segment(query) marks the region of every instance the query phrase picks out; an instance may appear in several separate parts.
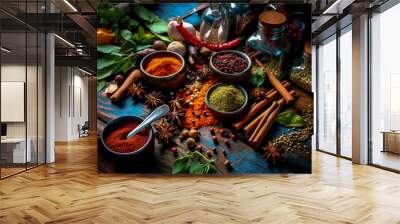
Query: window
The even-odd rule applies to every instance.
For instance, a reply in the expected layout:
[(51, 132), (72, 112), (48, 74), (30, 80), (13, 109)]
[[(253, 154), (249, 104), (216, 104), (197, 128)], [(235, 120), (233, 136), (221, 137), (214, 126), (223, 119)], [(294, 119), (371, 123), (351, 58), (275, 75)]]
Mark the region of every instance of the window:
[(400, 49), (399, 41), (400, 37), (400, 32), (397, 28), (400, 20), (400, 6), (399, 4), (381, 13), (373, 15), (371, 19), (371, 78), (370, 117), (371, 123), (370, 128), (370, 135), (372, 143), (371, 148), (371, 161), (373, 164), (397, 170), (400, 170), (400, 103), (399, 97), (400, 93), (400, 70), (398, 53)]
[(336, 124), (336, 76), (337, 76), (336, 69), (336, 36), (333, 36), (323, 43), (318, 46), (318, 75), (317, 94), (318, 124), (318, 142), (317, 149), (332, 153), (336, 153), (336, 131), (337, 133)]
[(340, 55), (340, 111), (340, 155), (345, 157), (352, 158), (352, 37), (351, 26), (349, 26), (341, 31), (340, 42), (339, 41), (340, 51), (339, 49)]

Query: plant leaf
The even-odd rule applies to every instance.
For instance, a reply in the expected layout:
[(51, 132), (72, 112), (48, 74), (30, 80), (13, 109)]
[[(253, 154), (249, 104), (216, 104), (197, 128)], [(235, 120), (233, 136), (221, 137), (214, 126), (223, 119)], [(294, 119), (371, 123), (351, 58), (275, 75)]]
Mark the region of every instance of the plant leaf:
[(256, 69), (252, 71), (252, 75), (250, 81), (254, 86), (259, 87), (265, 83), (266, 78), (264, 74), (264, 72), (262, 68), (256, 68)]
[(282, 125), (286, 127), (302, 127), (304, 124), (304, 118), (292, 111), (281, 112), (277, 117), (275, 121)]
[(148, 9), (141, 5), (136, 4), (132, 4), (134, 5), (131, 5), (132, 9), (133, 12), (140, 18), (148, 22), (153, 22), (159, 20), (160, 20), (160, 18), (152, 12), (148, 10)]
[(189, 174), (203, 174), (203, 165), (197, 160), (193, 160), (190, 167), (189, 172)]
[(179, 158), (174, 161), (172, 165), (172, 174), (176, 175), (174, 174), (184, 173), (189, 159), (190, 158), (185, 156), (180, 158)]
[(131, 31), (125, 29), (121, 31), (121, 36), (124, 40), (128, 41), (132, 41), (132, 35)]
[(121, 63), (117, 63), (111, 66), (109, 66), (101, 70), (98, 70), (97, 76), (97, 80), (101, 80), (107, 78), (112, 75), (116, 72), (118, 71), (121, 66)]
[(156, 37), (163, 41), (167, 42), (167, 43), (171, 42), (171, 39), (167, 36), (156, 33), (153, 33)]
[(168, 23), (164, 20), (159, 20), (152, 23), (145, 23), (146, 26), (151, 32), (160, 34), (161, 33), (166, 33), (168, 29)]
[(97, 92), (101, 91), (105, 86), (106, 84), (105, 80), (98, 80), (97, 83)]
[(97, 47), (97, 51), (98, 51), (105, 54), (116, 53), (120, 51), (121, 47), (113, 45), (98, 45)]
[(107, 67), (120, 62), (121, 58), (117, 56), (113, 55), (105, 55), (97, 60), (97, 69), (100, 70), (101, 70)]

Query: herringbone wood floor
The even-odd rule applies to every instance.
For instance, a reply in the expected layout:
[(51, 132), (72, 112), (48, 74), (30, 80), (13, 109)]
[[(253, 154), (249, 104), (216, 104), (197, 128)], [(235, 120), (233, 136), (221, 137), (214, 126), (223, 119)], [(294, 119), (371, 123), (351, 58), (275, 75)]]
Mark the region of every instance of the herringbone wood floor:
[(19, 175), (0, 181), (0, 223), (153, 223), (221, 223), (383, 223), (400, 223), (400, 175), (375, 168), (366, 166), (353, 165), (348, 161), (317, 152), (313, 153), (313, 175), (266, 175), (225, 177), (219, 178), (139, 176), (115, 174), (98, 174), (96, 170), (96, 142), (94, 137), (72, 143), (57, 145), (57, 163), (43, 166)]

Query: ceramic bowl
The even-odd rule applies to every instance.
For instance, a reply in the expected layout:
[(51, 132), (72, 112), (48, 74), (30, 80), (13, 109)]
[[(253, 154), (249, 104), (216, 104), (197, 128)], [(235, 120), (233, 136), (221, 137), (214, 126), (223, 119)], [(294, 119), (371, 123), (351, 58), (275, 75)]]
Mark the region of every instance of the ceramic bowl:
[[(147, 84), (155, 88), (168, 89), (172, 90), (180, 87), (185, 81), (185, 75), (184, 73), (186, 64), (184, 58), (179, 54), (175, 52), (169, 51), (157, 51), (147, 55), (141, 60), (140, 65), (140, 70), (142, 74), (143, 81)], [(182, 66), (178, 71), (167, 76), (155, 76), (145, 71), (145, 69), (150, 60), (157, 57), (174, 57), (182, 62)]]
[[(236, 118), (243, 114), (245, 111), (249, 101), (247, 92), (244, 88), (236, 84), (226, 83), (218, 83), (210, 87), (206, 93), (205, 101), (206, 105), (209, 109), (213, 116), (219, 119), (224, 121)], [(218, 87), (224, 85), (233, 85), (240, 90), (241, 90), (245, 97), (245, 101), (242, 106), (238, 109), (230, 112), (220, 111), (212, 107), (211, 102), (210, 104), (209, 98), (212, 92)]]
[(144, 158), (143, 162), (144, 161), (148, 158), (153, 155), (155, 141), (154, 140), (154, 136), (153, 131), (151, 127), (147, 127), (148, 133), (148, 139), (144, 146), (132, 152), (127, 153), (123, 153), (114, 151), (107, 146), (105, 142), (105, 140), (109, 135), (113, 131), (120, 127), (123, 124), (129, 123), (131, 121), (142, 123), (143, 119), (135, 116), (123, 116), (118, 118), (117, 118), (109, 122), (104, 129), (101, 135), (101, 142), (106, 150), (112, 154), (117, 155), (115, 156), (130, 158), (135, 158), (135, 160), (140, 161)]
[[(252, 62), (249, 56), (246, 54), (240, 51), (232, 50), (225, 50), (216, 53), (211, 56), (210, 59), (209, 64), (210, 68), (214, 75), (215, 75), (225, 82), (230, 82), (234, 83), (245, 82), (249, 81), (251, 77), (251, 72)], [(236, 73), (229, 73), (223, 72), (219, 70), (213, 65), (213, 61), (216, 56), (226, 54), (228, 53), (234, 53), (245, 59), (247, 62), (247, 66), (242, 72)]]

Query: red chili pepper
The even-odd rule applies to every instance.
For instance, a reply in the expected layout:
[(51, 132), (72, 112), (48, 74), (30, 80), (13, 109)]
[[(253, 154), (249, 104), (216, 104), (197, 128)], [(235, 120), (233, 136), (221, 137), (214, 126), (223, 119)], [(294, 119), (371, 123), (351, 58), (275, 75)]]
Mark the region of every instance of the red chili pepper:
[(241, 40), (241, 38), (237, 38), (229, 42), (221, 44), (216, 44), (208, 43), (199, 39), (191, 34), (191, 33), (184, 28), (182, 18), (178, 18), (177, 23), (178, 21), (178, 24), (176, 28), (189, 44), (199, 47), (205, 47), (211, 50), (216, 51), (224, 50), (232, 48), (240, 44)]

